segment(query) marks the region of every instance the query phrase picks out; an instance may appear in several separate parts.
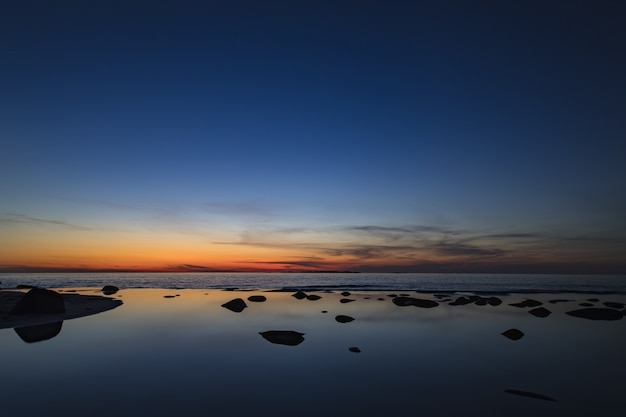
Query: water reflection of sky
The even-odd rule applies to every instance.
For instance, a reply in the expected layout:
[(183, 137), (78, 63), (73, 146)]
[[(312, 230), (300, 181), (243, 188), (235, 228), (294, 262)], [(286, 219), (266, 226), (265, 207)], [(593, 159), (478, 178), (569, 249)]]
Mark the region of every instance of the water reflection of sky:
[[(349, 296), (357, 301), (343, 304), (339, 293), (322, 293), (320, 301), (297, 300), (288, 293), (265, 292), (266, 303), (246, 302), (248, 306), (242, 313), (233, 313), (220, 305), (238, 296), (244, 299), (259, 292), (143, 289), (121, 291), (122, 307), (100, 314), (64, 322), (62, 333), (46, 342), (24, 344), (11, 329), (0, 330), (5, 381), (1, 394), (5, 413), (18, 416), (27, 404), (30, 415), (43, 412), (97, 416), (142, 414), (154, 416), (257, 415), (387, 415), (395, 413), (446, 415), (461, 411), (467, 415), (483, 415), (499, 410), (507, 415), (577, 415), (617, 409), (623, 405), (625, 332), (626, 320), (615, 322), (594, 322), (568, 316), (563, 313), (577, 307), (576, 303), (546, 305), (554, 313), (543, 320), (505, 303), (500, 306), (441, 306), (431, 309), (395, 306), (384, 293), (362, 293)], [(303, 333), (305, 340), (298, 346), (271, 344), (258, 333), (270, 330), (292, 330)], [(517, 389), (541, 393), (559, 400), (551, 402), (507, 394), (504, 389)], [(523, 339), (511, 342), (500, 334), (513, 326), (525, 332)], [(351, 315), (356, 321), (342, 324), (334, 321), (337, 314)], [(347, 351), (353, 345), (362, 349), (361, 354)]]

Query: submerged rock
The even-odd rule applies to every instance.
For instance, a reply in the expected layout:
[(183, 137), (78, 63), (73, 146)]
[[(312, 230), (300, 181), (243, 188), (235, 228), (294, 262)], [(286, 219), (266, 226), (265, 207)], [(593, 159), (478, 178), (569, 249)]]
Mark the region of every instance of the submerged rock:
[(361, 352), (360, 348), (356, 347), (351, 347), (347, 349), (351, 352), (358, 353), (360, 353)]
[(587, 308), (566, 312), (566, 314), (574, 317), (583, 318), (591, 320), (618, 320), (622, 319), (624, 315), (621, 311), (613, 309), (607, 308)]
[(344, 315), (337, 315), (335, 318), (336, 321), (340, 323), (346, 323), (354, 321), (355, 319), (352, 317)]
[(265, 339), (272, 343), (286, 345), (290, 346), (294, 346), (298, 345), (304, 341), (304, 333), (294, 331), (274, 330), (269, 331), (261, 332), (259, 334)]
[(52, 290), (36, 288), (33, 288), (22, 297), (9, 313), (17, 315), (22, 314), (60, 314), (65, 313), (65, 307), (63, 297), (60, 293)]
[(512, 328), (502, 333), (502, 335), (506, 337), (511, 340), (517, 340), (521, 339), (524, 335), (524, 333), (518, 329)]
[(263, 302), (267, 300), (267, 299), (265, 296), (261, 295), (251, 295), (253, 296), (249, 296), (247, 299), (252, 302)]
[(240, 312), (244, 310), (247, 306), (245, 302), (245, 301), (240, 298), (236, 298), (236, 299), (231, 300), (226, 303), (222, 304), (221, 306), (231, 311), (239, 313)]

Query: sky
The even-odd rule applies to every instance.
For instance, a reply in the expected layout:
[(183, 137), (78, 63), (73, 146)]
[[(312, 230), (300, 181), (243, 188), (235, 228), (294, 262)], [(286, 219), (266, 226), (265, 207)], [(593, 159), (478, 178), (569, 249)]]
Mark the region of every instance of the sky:
[(0, 2), (0, 271), (89, 270), (234, 271), (344, 270), (370, 272), (431, 272), (626, 273), (626, 12), (624, 1), (304, 1), (20, 1)]

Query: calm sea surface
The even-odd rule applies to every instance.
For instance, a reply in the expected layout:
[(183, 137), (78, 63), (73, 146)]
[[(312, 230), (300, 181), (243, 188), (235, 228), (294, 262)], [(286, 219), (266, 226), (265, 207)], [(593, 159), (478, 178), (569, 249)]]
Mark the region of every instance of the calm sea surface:
[(538, 275), (516, 274), (435, 274), (413, 273), (2, 273), (0, 276), (1, 288), (12, 288), (18, 285), (32, 285), (50, 288), (75, 287), (97, 287), (105, 285), (113, 285), (123, 288), (170, 288), (193, 289), (248, 288), (273, 288), (332, 289), (395, 290), (439, 291), (507, 292), (530, 293), (556, 293), (561, 292), (584, 293), (615, 293), (626, 294), (626, 275)]

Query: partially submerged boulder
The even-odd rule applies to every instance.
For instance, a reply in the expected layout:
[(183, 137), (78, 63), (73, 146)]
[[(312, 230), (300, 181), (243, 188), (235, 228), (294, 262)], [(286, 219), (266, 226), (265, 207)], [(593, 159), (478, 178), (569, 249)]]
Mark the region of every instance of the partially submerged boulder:
[(591, 320), (604, 320), (608, 321), (613, 320), (618, 320), (622, 319), (624, 315), (621, 311), (609, 308), (586, 308), (582, 309), (566, 312), (566, 314), (574, 317), (583, 318)]
[(221, 306), (231, 311), (239, 313), (240, 312), (244, 310), (247, 306), (245, 302), (241, 298), (238, 298), (231, 300), (226, 303), (222, 304)]
[(534, 309), (528, 311), (528, 312), (536, 317), (544, 318), (550, 315), (551, 313), (552, 312), (543, 307), (539, 307)]
[(18, 315), (25, 314), (61, 314), (65, 313), (65, 308), (63, 296), (57, 292), (52, 290), (38, 288), (34, 288), (24, 294), (20, 301), (16, 304), (10, 312), (10, 314)]
[(344, 315), (337, 315), (335, 318), (336, 321), (340, 323), (346, 323), (351, 322), (356, 319), (352, 317)]
[(292, 346), (298, 345), (304, 341), (303, 333), (298, 332), (289, 330), (272, 330), (270, 331), (260, 332), (259, 334), (265, 339), (271, 343)]
[(118, 292), (119, 290), (119, 288), (115, 286), (111, 285), (106, 285), (100, 290), (106, 295), (112, 295)]
[(14, 330), (23, 341), (27, 343), (33, 343), (51, 339), (59, 334), (62, 328), (63, 321), (56, 322), (37, 325), (14, 328)]
[(502, 335), (506, 337), (511, 340), (517, 340), (521, 339), (524, 335), (524, 333), (518, 329), (514, 328), (512, 328), (502, 333)]
[(248, 297), (248, 300), (252, 302), (263, 302), (267, 300), (267, 299), (265, 296), (261, 295), (253, 295)]

